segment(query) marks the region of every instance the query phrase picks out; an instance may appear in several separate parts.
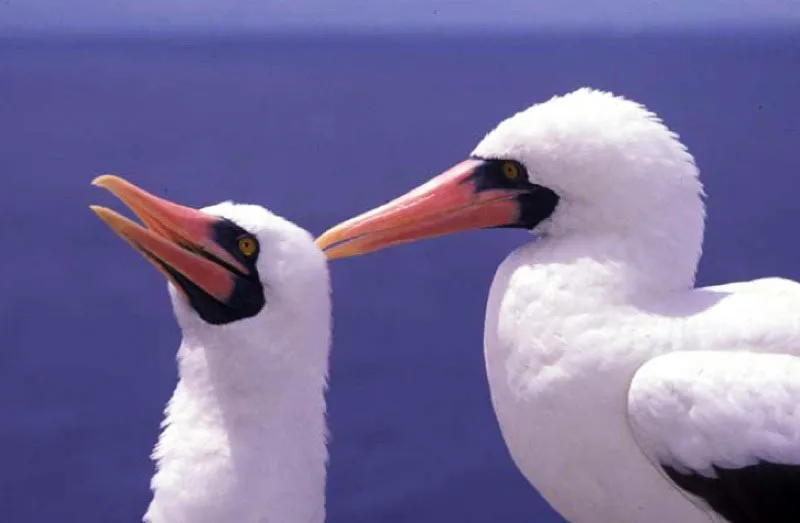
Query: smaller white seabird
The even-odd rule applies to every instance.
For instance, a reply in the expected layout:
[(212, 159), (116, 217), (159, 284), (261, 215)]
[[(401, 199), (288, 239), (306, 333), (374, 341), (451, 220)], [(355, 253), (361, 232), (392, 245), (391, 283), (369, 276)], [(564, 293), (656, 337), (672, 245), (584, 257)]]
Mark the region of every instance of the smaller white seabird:
[(800, 519), (800, 288), (793, 280), (771, 278), (704, 288), (694, 288), (704, 229), (703, 191), (693, 157), (658, 117), (640, 104), (605, 92), (584, 88), (531, 107), (503, 121), (478, 144), (471, 157), (401, 197), (330, 229), (317, 240), (331, 259), (363, 254), (389, 246), (467, 229), (513, 227), (531, 230), (540, 238), (517, 249), (498, 268), (488, 299), (483, 346), (492, 400), (505, 441), (518, 468), (554, 508), (572, 523), (704, 523), (721, 518), (731, 523), (797, 523)]
[(326, 443), (325, 390), (327, 385), (331, 312), (329, 280), (325, 258), (306, 231), (261, 207), (224, 202), (198, 211), (161, 199), (116, 176), (104, 175), (92, 182), (114, 193), (141, 219), (145, 228), (107, 208), (91, 206), (101, 219), (167, 276), (174, 311), (183, 335), (177, 354), (179, 381), (165, 412), (162, 432), (153, 453), (158, 469), (152, 480), (153, 499), (143, 519), (149, 523), (322, 523), (325, 518)]

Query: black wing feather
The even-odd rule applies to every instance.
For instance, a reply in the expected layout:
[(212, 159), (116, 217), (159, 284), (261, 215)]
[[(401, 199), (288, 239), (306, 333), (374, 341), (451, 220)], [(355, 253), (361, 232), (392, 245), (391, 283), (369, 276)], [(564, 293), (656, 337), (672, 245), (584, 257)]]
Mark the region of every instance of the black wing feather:
[(738, 468), (724, 468), (713, 466), (717, 478), (710, 478), (694, 472), (686, 474), (666, 465), (661, 465), (670, 478), (681, 488), (703, 499), (715, 511), (731, 523), (800, 523), (800, 465), (784, 464), (762, 461), (754, 465)]

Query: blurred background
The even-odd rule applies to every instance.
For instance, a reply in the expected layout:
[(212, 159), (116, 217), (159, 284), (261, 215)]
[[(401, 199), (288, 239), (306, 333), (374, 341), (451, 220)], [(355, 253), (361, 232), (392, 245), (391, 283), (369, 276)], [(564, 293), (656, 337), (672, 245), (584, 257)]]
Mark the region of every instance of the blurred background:
[[(188, 205), (201, 206), (227, 199), (262, 204), (318, 234), (338, 221), (395, 196), (464, 157), (487, 131), (512, 112), (584, 85), (610, 90), (646, 104), (678, 132), (698, 160), (708, 195), (709, 221), (699, 284), (777, 275), (800, 279), (800, 249), (793, 234), (800, 219), (800, 158), (800, 3), (796, 0), (575, 0), (293, 0), (0, 0), (0, 320), (0, 513), (5, 523), (67, 521), (110, 523), (139, 521), (150, 499), (151, 449), (157, 438), (163, 408), (176, 382), (175, 353), (180, 338), (161, 277), (92, 215), (87, 204), (121, 205), (88, 183), (98, 174), (114, 171), (149, 190)], [(483, 365), (482, 334), (485, 299), (496, 265), (529, 235), (503, 230), (466, 233), (333, 263), (335, 328), (328, 416), (332, 433), (328, 507), (330, 522), (561, 522), (515, 469), (504, 446), (490, 404)]]

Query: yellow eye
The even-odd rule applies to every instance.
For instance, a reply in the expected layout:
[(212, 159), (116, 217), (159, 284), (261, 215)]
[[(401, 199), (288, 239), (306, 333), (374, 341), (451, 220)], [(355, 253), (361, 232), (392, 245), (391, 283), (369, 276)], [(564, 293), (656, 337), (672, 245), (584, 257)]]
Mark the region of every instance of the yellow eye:
[(513, 162), (504, 162), (502, 167), (504, 176), (510, 181), (516, 181), (520, 175), (520, 171), (518, 166)]
[(255, 240), (251, 237), (243, 237), (238, 240), (238, 248), (242, 254), (249, 257), (253, 255), (256, 251), (257, 245)]

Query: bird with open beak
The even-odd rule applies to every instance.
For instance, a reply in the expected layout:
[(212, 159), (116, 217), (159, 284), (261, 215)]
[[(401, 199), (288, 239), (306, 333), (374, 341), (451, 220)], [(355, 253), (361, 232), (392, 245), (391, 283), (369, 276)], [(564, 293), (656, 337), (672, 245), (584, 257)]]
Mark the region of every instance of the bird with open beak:
[(188, 301), (201, 318), (211, 324), (222, 324), (253, 316), (264, 306), (264, 293), (255, 268), (246, 254), (257, 245), (254, 238), (228, 220), (159, 198), (116, 176), (106, 175), (97, 178), (93, 184), (107, 189), (129, 206), (143, 222), (144, 227), (105, 207), (91, 206), (92, 210), (114, 231), (160, 270), (173, 285)]
[(152, 455), (158, 468), (150, 484), (154, 495), (143, 519), (148, 523), (200, 523), (241, 522), (323, 523), (325, 516), (325, 488), (328, 457), (325, 394), (327, 383), (331, 328), (330, 290), (326, 259), (306, 230), (260, 206), (225, 202), (200, 209), (186, 207), (151, 194), (118, 176), (100, 176), (93, 183), (112, 192), (142, 220), (142, 226), (105, 207), (92, 206), (99, 217), (165, 275), (174, 312), (183, 336), (177, 354), (179, 381), (166, 409), (158, 443)]

